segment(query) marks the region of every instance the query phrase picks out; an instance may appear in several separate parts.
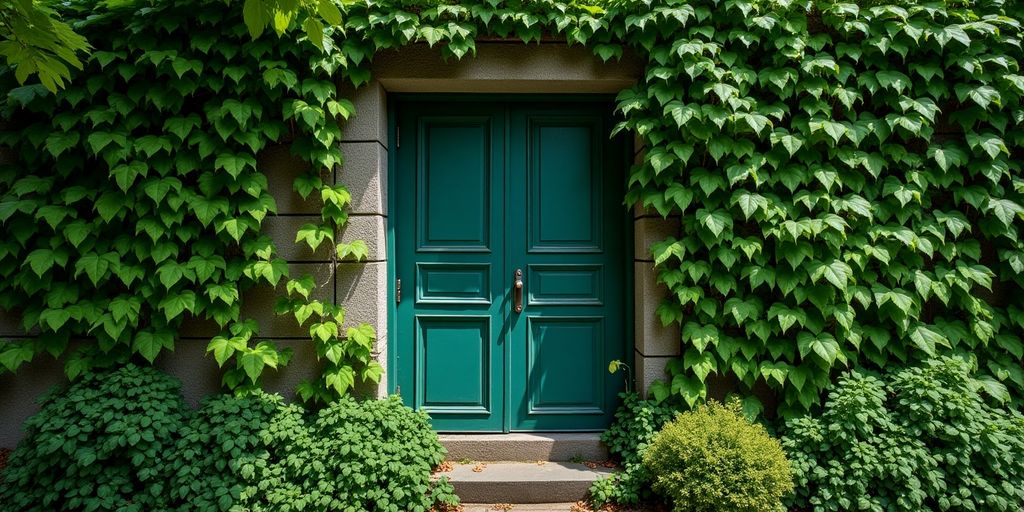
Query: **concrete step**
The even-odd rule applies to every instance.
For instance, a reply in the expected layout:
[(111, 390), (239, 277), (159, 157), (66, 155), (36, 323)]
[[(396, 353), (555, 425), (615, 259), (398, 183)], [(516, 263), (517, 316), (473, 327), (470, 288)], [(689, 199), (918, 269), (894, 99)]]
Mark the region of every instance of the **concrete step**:
[(585, 499), (594, 480), (612, 474), (615, 470), (602, 467), (591, 468), (584, 464), (561, 462), (490, 462), (486, 463), (454, 464), (451, 471), (437, 474), (449, 478), (462, 502), (468, 504), (485, 503), (532, 504), (543, 503), (570, 503)]
[[(573, 503), (520, 504), (496, 503), (498, 504), (464, 504), (462, 507), (462, 512), (591, 512), (592, 510), (588, 504), (579, 502)], [(643, 509), (635, 507), (624, 507), (618, 506), (613, 509), (619, 512), (651, 512), (647, 509)]]
[(463, 505), (462, 512), (579, 512), (583, 509), (575, 503), (555, 503), (533, 504), (499, 504), (467, 504)]
[(609, 454), (600, 439), (600, 433), (512, 433), (510, 434), (440, 434), (439, 439), (448, 451), (448, 460), (456, 461), (467, 460), (476, 462), (483, 461), (522, 461), (526, 462), (547, 461), (563, 462), (568, 461), (605, 461)]

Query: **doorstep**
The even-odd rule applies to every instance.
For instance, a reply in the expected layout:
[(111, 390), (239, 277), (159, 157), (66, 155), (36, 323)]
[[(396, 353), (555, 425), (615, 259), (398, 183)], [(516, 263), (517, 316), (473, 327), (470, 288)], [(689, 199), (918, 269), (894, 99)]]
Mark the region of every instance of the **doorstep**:
[(435, 476), (448, 478), (463, 503), (471, 504), (478, 503), (540, 504), (551, 503), (572, 503), (585, 499), (593, 482), (599, 478), (611, 475), (616, 470), (600, 466), (593, 467), (580, 463), (542, 462), (498, 462), (454, 464), (451, 471), (439, 473)]
[(601, 433), (521, 433), (499, 434), (439, 434), (439, 439), (448, 451), (447, 459), (454, 461), (464, 460), (477, 461), (521, 461), (525, 462), (548, 461), (564, 462), (569, 461), (605, 461), (608, 457), (608, 452), (601, 440)]

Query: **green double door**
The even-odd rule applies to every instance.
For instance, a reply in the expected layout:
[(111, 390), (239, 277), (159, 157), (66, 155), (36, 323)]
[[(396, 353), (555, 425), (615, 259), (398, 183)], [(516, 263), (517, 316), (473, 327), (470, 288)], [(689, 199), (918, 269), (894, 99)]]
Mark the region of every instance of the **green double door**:
[(435, 430), (481, 432), (599, 430), (609, 425), (623, 377), (607, 373), (608, 361), (625, 357), (625, 210), (622, 205), (624, 144), (608, 138), (611, 128), (610, 105), (576, 101), (538, 102), (525, 99), (500, 102), (402, 99), (395, 105), (396, 150), (391, 201), (395, 251), (394, 282), (402, 291), (394, 295), (393, 383), (407, 405), (430, 413)]

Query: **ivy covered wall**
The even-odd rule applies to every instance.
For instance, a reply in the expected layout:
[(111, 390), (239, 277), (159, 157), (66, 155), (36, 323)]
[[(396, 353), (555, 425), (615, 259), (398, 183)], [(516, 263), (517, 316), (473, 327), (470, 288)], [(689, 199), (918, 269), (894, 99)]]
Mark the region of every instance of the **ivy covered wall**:
[[(647, 62), (643, 80), (618, 96), (619, 130), (635, 131), (648, 149), (630, 173), (627, 201), (680, 220), (681, 234), (654, 246), (659, 281), (673, 292), (657, 313), (661, 322), (680, 325), (680, 359), (669, 366), (670, 380), (652, 388), (654, 396), (694, 403), (706, 396), (706, 380), (722, 375), (737, 380), (740, 393), (765, 385), (779, 395), (783, 414), (815, 407), (835, 372), (858, 364), (877, 369), (938, 353), (961, 352), (976, 356), (991, 393), (1010, 400), (1024, 398), (1022, 286), (1024, 254), (1018, 232), (1024, 221), (1024, 181), (1021, 171), (1024, 76), (1020, 71), (1020, 7), (996, 1), (945, 4), (715, 1), (611, 2), (600, 6), (558, 2), (356, 3), (322, 11), (317, 19), (275, 19), (272, 12), (248, 12), (250, 18), (315, 34), (250, 37), (238, 5), (179, 0), (102, 13), (78, 27), (96, 48), (88, 64), (66, 90), (52, 96), (36, 86), (12, 87), (4, 105), (3, 143), (14, 151), (0, 179), (0, 307), (18, 313), (31, 336), (0, 348), (0, 362), (9, 372), (35, 357), (67, 353), (71, 339), (87, 340), (67, 358), (67, 374), (131, 359), (152, 361), (174, 346), (186, 318), (207, 319), (223, 329), (209, 344), (210, 356), (225, 367), (224, 385), (237, 389), (259, 386), (265, 368), (287, 364), (290, 353), (263, 339), (241, 313), (245, 290), (262, 283), (282, 287), (280, 310), (307, 333), (324, 371), (299, 389), (303, 398), (324, 400), (381, 377), (371, 352), (374, 332), (364, 324), (345, 329), (344, 308), (315, 293), (316, 280), (293, 275), (275, 243), (259, 229), (277, 207), (256, 157), (271, 144), (285, 144), (311, 167), (293, 182), (297, 193), (322, 199), (320, 219), (298, 228), (295, 238), (336, 261), (366, 258), (366, 244), (336, 239), (351, 200), (337, 141), (353, 104), (337, 96), (336, 82), (365, 83), (370, 77), (370, 61), (376, 52), (422, 41), (451, 58), (472, 58), (478, 35), (534, 42), (550, 35), (590, 47), (601, 59), (617, 59), (627, 47)], [(339, 185), (328, 178), (339, 167)]]

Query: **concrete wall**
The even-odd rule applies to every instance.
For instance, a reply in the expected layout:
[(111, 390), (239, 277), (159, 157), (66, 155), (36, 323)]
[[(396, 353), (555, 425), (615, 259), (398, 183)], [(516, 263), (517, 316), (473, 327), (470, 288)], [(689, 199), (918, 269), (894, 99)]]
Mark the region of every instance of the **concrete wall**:
[[(370, 248), (369, 260), (361, 263), (343, 263), (333, 269), (327, 247), (315, 252), (293, 241), (297, 227), (318, 220), (319, 199), (303, 200), (291, 188), (292, 179), (304, 170), (302, 163), (290, 156), (285, 148), (272, 148), (259, 157), (260, 168), (267, 173), (270, 189), (278, 204), (279, 215), (265, 219), (264, 231), (276, 241), (281, 256), (289, 261), (292, 274), (309, 273), (317, 277), (319, 295), (345, 305), (349, 324), (365, 322), (374, 325), (378, 334), (376, 353), (381, 363), (387, 365), (387, 233), (389, 228), (387, 195), (389, 144), (387, 125), (387, 93), (392, 92), (514, 93), (614, 93), (632, 84), (643, 72), (642, 62), (628, 56), (620, 62), (603, 63), (587, 49), (556, 44), (525, 45), (518, 43), (479, 43), (476, 58), (445, 62), (437, 51), (420, 44), (374, 57), (372, 82), (355, 90), (343, 90), (343, 95), (353, 100), (357, 113), (343, 126), (341, 144), (345, 163), (326, 178), (345, 185), (353, 195), (353, 207), (341, 240), (363, 239)], [(665, 363), (680, 350), (678, 328), (662, 328), (654, 312), (668, 290), (656, 284), (649, 248), (652, 242), (678, 232), (678, 221), (637, 209), (634, 216), (635, 366), (637, 382), (642, 390), (654, 379), (663, 377)], [(262, 336), (294, 350), (296, 355), (289, 367), (264, 377), (269, 388), (289, 396), (300, 380), (316, 375), (318, 370), (308, 337), (289, 317), (279, 317), (272, 312), (277, 293), (268, 287), (251, 290), (243, 296), (243, 315), (258, 320)], [(36, 410), (35, 399), (47, 388), (64, 380), (61, 363), (44, 357), (20, 370), (16, 376), (0, 375), (0, 447), (12, 447), (21, 437), (20, 424)], [(219, 389), (219, 373), (214, 360), (204, 355), (206, 343), (217, 331), (214, 325), (193, 322), (186, 327), (174, 353), (159, 358), (158, 365), (182, 379), (186, 399), (193, 404)], [(0, 313), (0, 338), (22, 336), (15, 319)], [(383, 396), (386, 392), (386, 378), (376, 390), (366, 390)]]

